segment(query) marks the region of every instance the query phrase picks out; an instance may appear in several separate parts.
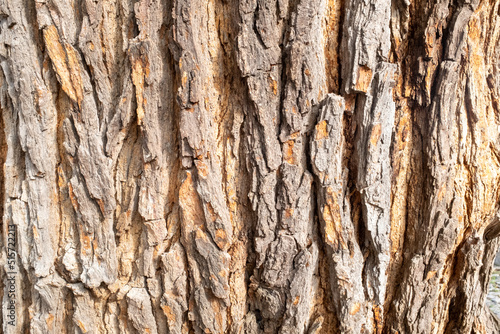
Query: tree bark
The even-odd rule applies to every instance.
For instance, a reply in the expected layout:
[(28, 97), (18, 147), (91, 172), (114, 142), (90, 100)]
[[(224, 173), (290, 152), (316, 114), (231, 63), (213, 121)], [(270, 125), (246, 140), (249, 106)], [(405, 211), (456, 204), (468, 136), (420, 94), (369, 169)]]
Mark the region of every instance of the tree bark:
[(0, 141), (1, 227), (0, 285), (2, 333), (294, 333), (437, 334), (500, 333), (500, 324), (484, 305), (493, 259), (499, 244), (500, 117), (500, 0), (236, 0), (100, 0), (0, 0)]

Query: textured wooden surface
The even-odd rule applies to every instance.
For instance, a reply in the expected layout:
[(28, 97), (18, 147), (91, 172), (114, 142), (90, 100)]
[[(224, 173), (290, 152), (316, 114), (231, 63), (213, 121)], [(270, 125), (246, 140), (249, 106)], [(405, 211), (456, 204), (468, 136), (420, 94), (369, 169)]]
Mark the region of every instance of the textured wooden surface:
[(36, 0), (0, 0), (0, 164), (1, 227), (0, 284), (2, 333), (246, 333), (483, 334), (500, 332), (499, 323), (483, 305), (492, 264), (499, 242), (500, 122), (500, 1), (496, 0), (202, 0)]

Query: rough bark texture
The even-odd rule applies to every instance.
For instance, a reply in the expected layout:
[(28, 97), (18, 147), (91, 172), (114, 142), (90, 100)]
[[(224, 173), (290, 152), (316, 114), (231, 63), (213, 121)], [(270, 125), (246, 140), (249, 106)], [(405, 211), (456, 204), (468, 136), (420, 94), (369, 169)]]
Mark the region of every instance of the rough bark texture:
[(165, 0), (0, 0), (0, 143), (1, 255), (0, 288), (2, 333), (268, 333), (461, 334), (500, 333), (500, 324), (483, 305), (500, 228), (500, 2), (496, 0)]

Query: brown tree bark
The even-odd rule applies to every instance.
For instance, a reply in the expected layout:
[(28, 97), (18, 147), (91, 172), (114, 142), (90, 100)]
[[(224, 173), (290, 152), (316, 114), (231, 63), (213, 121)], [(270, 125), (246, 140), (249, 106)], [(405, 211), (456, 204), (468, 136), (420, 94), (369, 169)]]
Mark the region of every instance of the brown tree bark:
[(500, 326), (484, 304), (493, 258), (498, 247), (500, 163), (500, 0), (475, 0), (165, 0), (0, 0), (0, 140), (2, 221), (0, 286), (2, 333), (306, 333), (469, 334), (500, 333)]

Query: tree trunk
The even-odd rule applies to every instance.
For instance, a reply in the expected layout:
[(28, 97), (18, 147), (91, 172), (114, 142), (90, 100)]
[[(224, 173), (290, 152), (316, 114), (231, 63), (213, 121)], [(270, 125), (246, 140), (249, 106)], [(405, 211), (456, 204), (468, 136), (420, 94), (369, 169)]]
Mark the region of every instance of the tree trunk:
[(0, 0), (0, 98), (2, 135), (0, 139), (2, 222), (0, 295), (2, 302), (3, 333), (293, 333), (459, 334), (499, 333), (500, 325), (484, 305), (493, 259), (499, 243), (500, 115), (500, 1), (458, 0), (171, 0), (37, 0)]

